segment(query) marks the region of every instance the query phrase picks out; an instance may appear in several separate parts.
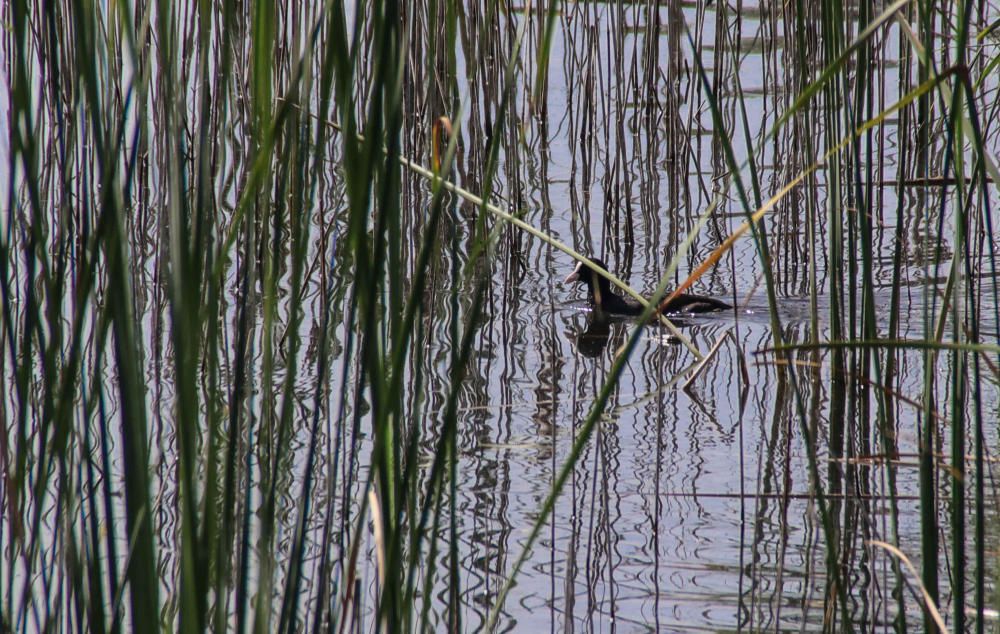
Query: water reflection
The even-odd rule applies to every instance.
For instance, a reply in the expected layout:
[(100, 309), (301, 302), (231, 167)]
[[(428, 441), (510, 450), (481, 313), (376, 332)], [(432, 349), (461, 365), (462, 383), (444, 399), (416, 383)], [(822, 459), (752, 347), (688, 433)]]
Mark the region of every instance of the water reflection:
[(599, 309), (587, 312), (583, 328), (577, 328), (567, 332), (567, 337), (574, 343), (576, 351), (582, 356), (590, 358), (597, 358), (605, 351), (611, 339), (613, 327), (615, 332), (615, 339), (617, 343), (622, 343), (624, 335), (624, 330), (621, 319), (616, 320), (610, 315)]
[[(965, 284), (962, 312), (983, 311), (978, 331), (995, 337), (998, 327), (983, 258), (952, 279), (954, 248), (942, 227), (952, 224), (953, 192), (913, 181), (913, 158), (899, 159), (899, 116), (876, 154), (879, 171), (899, 167), (901, 188), (874, 177), (856, 186), (880, 200), (867, 252), (855, 193), (827, 201), (834, 172), (817, 172), (765, 216), (779, 305), (775, 331), (762, 290), (760, 251), (747, 238), (698, 281), (700, 294), (740, 298), (740, 312), (675, 322), (706, 359), (703, 363), (656, 325), (645, 327), (589, 443), (585, 445), (503, 611), (502, 629), (547, 630), (819, 630), (844, 617), (859, 629), (915, 626), (921, 606), (905, 593), (897, 562), (869, 544), (883, 538), (917, 554), (924, 535), (917, 456), (925, 445), (936, 449), (931, 503), (944, 515), (953, 466), (943, 460), (954, 424), (978, 429), (998, 405), (995, 361), (987, 356), (972, 408), (956, 356), (890, 348), (764, 354), (778, 343), (921, 337), (935, 329), (957, 332), (956, 310), (935, 324), (921, 287)], [(427, 152), (425, 118), (461, 94), (463, 110), (456, 179), (581, 252), (600, 254), (636, 288), (651, 288), (684, 246), (674, 281), (684, 279), (744, 218), (744, 208), (721, 188), (735, 176), (724, 161), (682, 26), (689, 25), (718, 92), (721, 120), (768, 128), (802, 78), (788, 56), (810, 56), (780, 35), (782, 14), (746, 5), (735, 37), (726, 3), (577, 3), (566, 4), (554, 30), (547, 90), (519, 85), (535, 71), (530, 56), (513, 65), (525, 72), (509, 85), (500, 76), (521, 12), (482, 15), (476, 2), (446, 20), (422, 14), (404, 31), (423, 38), (428, 25), (449, 23), (461, 49), (433, 55), (440, 70), (412, 62), (401, 78), (406, 101), (402, 153), (420, 162)], [(457, 560), (439, 562), (428, 601), (442, 630), (459, 612), (465, 630), (481, 626), (540, 512), (622, 345), (638, 325), (632, 320), (568, 308), (559, 282), (568, 262), (552, 248), (485, 215), (478, 204), (452, 205), (441, 225), (408, 371), (401, 376), (400, 432), (419, 428), (418, 469), (433, 462), (455, 377), (456, 332), (468, 326), (475, 349), (457, 390), (456, 481), (444, 495), (456, 525), (434, 518), (440, 545), (455, 545)], [(364, 354), (395, 356), (394, 332), (360, 332), (349, 246), (336, 244), (347, 233), (341, 172), (330, 168), (316, 188), (303, 321), (298, 333), (289, 315), (288, 228), (278, 213), (253, 221), (274, 231), (251, 258), (238, 257), (222, 288), (221, 317), (205, 334), (221, 342), (205, 364), (200, 406), (232, 424), (232, 469), (245, 494), (233, 503), (248, 528), (241, 549), (252, 550), (263, 468), (281, 473), (276, 549), (285, 569), (307, 450), (317, 439), (316, 495), (302, 559), (323, 561), (303, 583), (302, 596), (326, 596), (330, 580), (357, 566), (355, 622), (342, 628), (363, 631), (378, 600), (378, 554), (363, 514), (376, 399), (357, 370), (361, 333), (376, 340)], [(162, 222), (174, 187), (162, 143), (151, 139), (133, 207), (135, 306), (144, 335), (155, 508), (150, 510), (166, 593), (176, 591), (182, 513), (178, 470), (179, 435), (164, 272), (170, 268)], [(90, 467), (91, 434), (104, 444), (94, 481), (57, 487), (31, 511), (44, 537), (69, 552), (57, 531), (74, 532), (74, 508), (108, 526), (107, 557), (130, 551), (112, 502), (122, 497), (121, 405), (107, 386), (116, 381), (100, 335), (81, 353), (93, 399), (77, 413), (84, 434), (59, 429), (60, 442), (81, 442), (86, 461), (66, 465)], [(769, 196), (816, 159), (801, 145), (824, 136), (820, 106), (801, 108), (779, 133), (749, 152), (753, 135), (727, 130), (739, 160), (756, 157), (761, 189)], [(428, 183), (405, 172), (401, 180), (403, 217), (395, 263), (412, 273), (427, 219)], [(34, 408), (15, 424), (21, 463), (35, 466), (41, 489), (52, 464), (31, 454), (48, 446), (49, 415)], [(18, 552), (5, 554), (7, 601), (48, 612), (47, 596), (33, 585), (35, 576), (58, 579), (58, 563), (18, 577)], [(281, 420), (291, 449), (285, 464), (270, 465), (290, 341), (310, 338)], [(220, 199), (232, 207), (235, 184), (247, 181), (243, 158), (219, 163)], [(930, 133), (917, 150), (930, 153), (925, 171), (939, 170), (950, 140)], [(471, 279), (489, 281), (482, 319), (467, 324)], [(48, 250), (29, 232), (10, 224), (11, 255)], [(500, 137), (502, 166), (492, 183), (481, 175), (491, 141)], [(319, 629), (345, 609), (334, 590), (309, 629)], [(62, 147), (61, 128), (39, 122), (39, 147)], [(30, 394), (32, 387), (4, 366), (6, 394)], [(12, 495), (0, 537), (12, 544), (18, 495)], [(81, 173), (70, 200), (106, 191)], [(893, 60), (884, 60), (879, 87), (903, 85)], [(994, 237), (979, 220), (968, 236), (984, 252)], [(327, 359), (319, 351), (327, 302), (333, 331)], [(830, 608), (835, 574), (847, 597), (845, 614)], [(228, 153), (241, 158), (252, 145), (233, 130)], [(857, 283), (869, 265), (876, 292), (864, 297)], [(29, 328), (9, 340), (59, 335)], [(104, 486), (109, 511), (87, 495)], [(988, 448), (997, 445), (996, 425), (984, 425)], [(1000, 206), (994, 187), (980, 217)], [(942, 545), (952, 548), (949, 524), (939, 525)], [(330, 165), (340, 162), (340, 141), (330, 143)], [(55, 363), (64, 351), (58, 341), (43, 363)], [(271, 248), (279, 260), (273, 271), (261, 263)], [(980, 511), (997, 524), (997, 503)], [(80, 208), (81, 226), (100, 226)], [(897, 301), (902, 307), (891, 325), (886, 315)], [(822, 525), (819, 490), (832, 531)], [(211, 99), (243, 109), (243, 99)], [(985, 95), (995, 94), (995, 79), (986, 77)], [(274, 286), (252, 276), (264, 268)], [(19, 314), (14, 321), (31, 325), (36, 317)], [(832, 227), (825, 215), (845, 212)], [(365, 543), (349, 552), (352, 535)], [(19, 411), (5, 400), (4, 416)], [(886, 40), (885, 51), (906, 46)], [(94, 145), (84, 136), (70, 146)]]

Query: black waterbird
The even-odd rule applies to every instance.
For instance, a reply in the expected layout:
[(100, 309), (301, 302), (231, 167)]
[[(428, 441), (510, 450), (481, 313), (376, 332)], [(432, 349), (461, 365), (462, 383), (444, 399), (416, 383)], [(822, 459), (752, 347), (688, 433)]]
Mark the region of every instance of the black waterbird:
[[(587, 264), (579, 262), (573, 272), (565, 278), (564, 283), (584, 283), (588, 290), (588, 300), (592, 306), (609, 314), (638, 315), (643, 311), (643, 307), (636, 299), (621, 296), (613, 292), (609, 280), (599, 274)], [(731, 309), (729, 304), (714, 298), (682, 293), (661, 304), (659, 308), (661, 313), (701, 313)], [(607, 266), (602, 260), (592, 259), (594, 265), (608, 272)]]

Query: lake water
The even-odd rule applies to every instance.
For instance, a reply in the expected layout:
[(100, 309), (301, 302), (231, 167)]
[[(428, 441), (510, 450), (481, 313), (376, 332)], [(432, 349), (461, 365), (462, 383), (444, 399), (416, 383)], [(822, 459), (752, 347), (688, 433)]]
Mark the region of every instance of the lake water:
[[(809, 631), (831, 629), (845, 614), (856, 630), (916, 629), (922, 624), (921, 601), (894, 576), (893, 557), (872, 541), (895, 542), (920, 570), (922, 549), (919, 457), (922, 425), (935, 424), (942, 614), (952, 624), (951, 400), (956, 357), (944, 351), (933, 361), (916, 347), (829, 349), (798, 349), (781, 360), (773, 346), (866, 339), (863, 288), (865, 259), (870, 262), (875, 336), (889, 338), (898, 232), (901, 239), (898, 339), (926, 339), (953, 264), (955, 188), (919, 182), (912, 141), (901, 158), (900, 137), (912, 140), (915, 126), (894, 114), (858, 146), (864, 170), (846, 174), (850, 149), (820, 168), (764, 217), (775, 284), (777, 326), (770, 313), (761, 255), (748, 232), (692, 289), (738, 305), (736, 311), (680, 318), (678, 330), (707, 360), (704, 364), (662, 326), (646, 326), (502, 608), (500, 631)], [(462, 133), (453, 178), (474, 193), (481, 193), (486, 148), (494, 133), (503, 137), (491, 201), (575, 250), (607, 261), (612, 271), (642, 293), (652, 292), (706, 209), (717, 207), (678, 260), (673, 283), (683, 281), (746, 217), (721, 147), (691, 47), (699, 49), (753, 209), (748, 149), (752, 144), (762, 203), (807, 168), (849, 129), (845, 114), (827, 115), (820, 95), (771, 138), (766, 134), (824, 63), (811, 61), (803, 78), (783, 4), (719, 13), (719, 5), (568, 3), (556, 17), (544, 99), (533, 92), (545, 14), (467, 6), (460, 17), (455, 81), (428, 91), (426, 39), (412, 41), (405, 85), (403, 153), (427, 164), (430, 121), (441, 113), (451, 116)], [(461, 630), (479, 631), (516, 562), (622, 346), (638, 326), (632, 319), (597, 320), (580, 288), (561, 283), (576, 263), (563, 252), (510, 226), (502, 228), (489, 255), (484, 308), (459, 396), (455, 536), (443, 521), (438, 536), (443, 544), (457, 538), (457, 580), (441, 555), (431, 629), (449, 626), (448, 587), (457, 588)], [(150, 426), (154, 529), (166, 615), (177, 598), (178, 543), (177, 428), (167, 297), (159, 277), (167, 258), (157, 211), (165, 199), (163, 164), (153, 160), (131, 232)], [(336, 325), (314, 477), (319, 485), (308, 520), (302, 602), (310, 607), (321, 587), (337, 587), (342, 569), (325, 578), (320, 545), (328, 532), (352, 535), (366, 485), (372, 440), (370, 411), (360, 411), (356, 444), (334, 404), (344, 391), (352, 402), (357, 352), (347, 358), (347, 325)], [(424, 338), (404, 389), (408, 412), (420, 401), (424, 477), (433, 459), (452, 374), (451, 317), (457, 306), (463, 325), (473, 298), (470, 284), (453, 293), (450, 271), (468, 258), (480, 209), (452, 198), (440, 232), (449, 247), (436, 252), (422, 318)], [(283, 470), (275, 546), (280, 566), (291, 547), (317, 389), (316, 351), (325, 263), (344, 256), (344, 184), (334, 168), (317, 186), (300, 338), (304, 357), (297, 376), (290, 458)], [(974, 578), (972, 433), (979, 420), (986, 443), (986, 604), (996, 606), (997, 586), (997, 354), (982, 354), (980, 411), (965, 386), (968, 591)], [(853, 123), (872, 118), (900, 98), (900, 73), (916, 75), (899, 57), (910, 45), (900, 24), (890, 19), (874, 39), (872, 74), (850, 89), (873, 85)], [(987, 225), (979, 220), (970, 227), (980, 340), (996, 343), (998, 331)], [(404, 170), (402, 268), (412, 274), (430, 199), (427, 181)], [(357, 631), (374, 631), (378, 587), (375, 531), (365, 519), (359, 559)], [(233, 205), (246, 170), (240, 120), (225, 139), (218, 200)], [(240, 280), (234, 265), (223, 292), (220, 338), (231, 351), (237, 330)], [(507, 110), (500, 109), (506, 55), (523, 20), (530, 20)], [(829, 515), (848, 607), (831, 610), (829, 543), (820, 508)], [(936, 178), (946, 170), (942, 104), (936, 100), (927, 172)], [(257, 377), (247, 410), (265, 419), (286, 370), (277, 362), (273, 388)], [(10, 596), (49, 584), (26, 577), (7, 553), (2, 580)], [(1000, 195), (994, 183), (972, 202), (973, 217), (999, 219)], [(821, 60), (819, 16), (804, 20), (810, 59)], [(995, 114), (996, 73), (976, 95), (983, 112)], [(107, 476), (117, 496), (123, 487), (119, 439), (112, 439), (114, 469)], [(871, 251), (864, 252), (859, 208), (873, 209)], [(279, 272), (277, 320), (286, 324), (289, 284)], [(265, 334), (257, 324), (253, 371), (262, 372)], [(998, 130), (985, 126), (985, 149), (997, 157)], [(859, 8), (848, 13), (849, 41), (858, 33)], [(416, 32), (433, 23), (421, 7), (413, 18)], [(337, 297), (334, 315), (346, 315), (350, 291)], [(896, 443), (891, 456), (883, 442), (885, 420)], [(42, 528), (56, 535), (61, 521), (46, 515)], [(249, 508), (259, 512), (262, 492), (250, 489)], [(889, 357), (894, 363), (891, 389), (882, 388)], [(977, 70), (997, 51), (988, 39)], [(119, 405), (109, 393), (107, 416), (120, 417)], [(995, 611), (981, 615), (988, 629), (999, 627)], [(9, 544), (16, 531), (5, 514), (3, 535)], [(11, 422), (16, 402), (7, 395), (3, 412)], [(12, 396), (15, 374), (4, 366), (4, 380)], [(302, 608), (303, 628), (313, 627), (311, 608)], [(45, 620), (37, 616), (18, 621), (25, 630)], [(97, 368), (97, 377), (113, 382), (115, 371)], [(942, 330), (951, 342), (954, 313)], [(342, 159), (334, 142), (329, 160)], [(461, 111), (441, 106), (456, 99)]]

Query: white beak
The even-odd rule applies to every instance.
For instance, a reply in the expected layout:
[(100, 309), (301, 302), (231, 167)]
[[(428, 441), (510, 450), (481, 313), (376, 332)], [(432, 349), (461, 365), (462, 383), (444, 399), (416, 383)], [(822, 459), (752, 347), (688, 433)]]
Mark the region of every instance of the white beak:
[(583, 266), (582, 262), (578, 264), (572, 273), (569, 274), (564, 280), (564, 284), (568, 284), (572, 282), (579, 281), (581, 269)]

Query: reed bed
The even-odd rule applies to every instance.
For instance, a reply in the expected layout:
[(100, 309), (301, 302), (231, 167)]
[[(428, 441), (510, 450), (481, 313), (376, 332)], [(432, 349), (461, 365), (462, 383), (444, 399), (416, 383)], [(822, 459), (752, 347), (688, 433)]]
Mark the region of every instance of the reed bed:
[[(997, 427), (1000, 314), (996, 272), (1000, 8), (993, 2), (532, 3), (420, 1), (105, 3), (11, 0), (3, 5), (5, 210), (0, 228), (1, 339), (0, 631), (502, 631), (530, 621), (538, 569), (548, 569), (550, 627), (625, 625), (649, 628), (998, 631)], [(696, 478), (683, 490), (661, 488), (672, 468), (664, 456), (685, 398), (707, 410), (693, 385), (729, 396), (734, 420), (708, 416), (736, 450), (734, 488), (721, 495), (741, 520), (723, 622), (664, 622), (662, 603), (677, 599), (658, 585), (668, 506), (699, 492)], [(674, 330), (684, 345), (648, 346), (664, 332), (646, 320), (611, 325), (594, 356), (560, 335), (567, 314), (554, 281), (584, 255), (611, 262), (616, 284), (655, 287), (654, 301), (684, 281), (741, 306), (726, 329)], [(615, 550), (635, 531), (615, 521), (622, 429), (635, 411), (654, 423), (638, 441), (656, 446), (639, 498), (653, 536), (637, 578), (654, 608), (630, 610), (615, 579)], [(521, 498), (511, 492), (532, 484), (518, 447), (537, 452), (545, 481)]]

